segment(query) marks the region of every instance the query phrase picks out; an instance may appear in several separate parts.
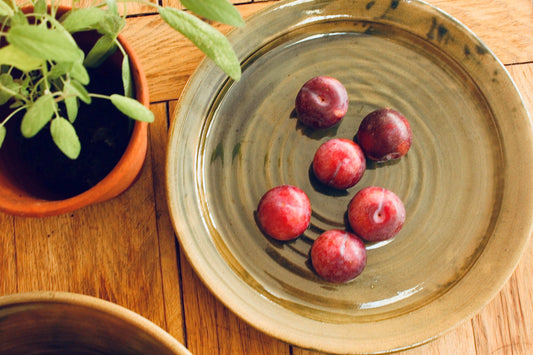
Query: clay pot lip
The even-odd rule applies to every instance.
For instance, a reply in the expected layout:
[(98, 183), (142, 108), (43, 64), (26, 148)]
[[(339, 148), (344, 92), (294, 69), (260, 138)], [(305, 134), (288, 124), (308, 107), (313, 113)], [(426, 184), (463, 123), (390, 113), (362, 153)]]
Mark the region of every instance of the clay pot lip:
[[(135, 121), (129, 142), (123, 155), (113, 169), (99, 182), (89, 189), (77, 195), (65, 199), (55, 200), (49, 200), (38, 198), (34, 198), (23, 203), (7, 200), (1, 201), (4, 197), (0, 196), (0, 210), (9, 214), (28, 217), (41, 217), (52, 216), (70, 212), (95, 203), (105, 201), (117, 196), (129, 187), (132, 182), (128, 183), (126, 187), (122, 188), (116, 187), (123, 184), (122, 180), (132, 180), (130, 174), (125, 171), (137, 166), (141, 155), (144, 163), (147, 148), (148, 122)], [(149, 90), (145, 73), (138, 56), (124, 36), (120, 33), (117, 37), (130, 59), (131, 70), (135, 85), (135, 98), (146, 107), (150, 107)], [(58, 14), (66, 12), (72, 7), (58, 5)]]
[(78, 307), (102, 314), (111, 316), (143, 332), (163, 346), (172, 353), (178, 355), (186, 355), (191, 354), (185, 346), (159, 326), (148, 319), (135, 312), (115, 303), (103, 299), (88, 295), (77, 293), (62, 291), (33, 291), (31, 292), (23, 292), (0, 296), (0, 316), (4, 313), (9, 314), (14, 314), (13, 308), (20, 308), (26, 311), (30, 306), (41, 305), (47, 307), (53, 306), (55, 304)]

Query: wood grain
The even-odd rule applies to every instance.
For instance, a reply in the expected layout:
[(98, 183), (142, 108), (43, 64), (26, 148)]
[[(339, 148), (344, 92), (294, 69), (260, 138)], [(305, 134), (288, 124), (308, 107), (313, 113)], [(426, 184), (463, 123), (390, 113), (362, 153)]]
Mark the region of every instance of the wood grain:
[[(203, 55), (184, 38), (168, 28), (157, 16), (151, 14), (129, 18), (125, 35), (137, 50), (148, 76), (152, 105), (157, 120), (150, 126), (150, 146), (145, 166), (138, 180), (128, 191), (113, 200), (60, 216), (38, 219), (16, 217), (0, 214), (0, 295), (39, 290), (58, 290), (82, 293), (108, 300), (129, 308), (161, 326), (183, 343), (195, 354), (239, 354), (308, 355), (321, 353), (292, 346), (262, 333), (236, 316), (215, 297), (197, 276), (177, 244), (166, 206), (164, 175), (168, 122), (172, 119), (177, 99)], [(515, 272), (500, 292), (479, 314), (427, 344), (400, 353), (405, 355), (426, 354), (533, 354), (533, 240), (529, 245)], [(520, 91), (529, 110), (533, 113), (533, 6), (530, 0), (428, 0), (457, 18), (474, 31), (507, 66)], [(274, 2), (264, 1), (237, 5), (245, 18)], [(226, 26), (218, 26), (225, 34), (230, 29)]]
[(185, 342), (185, 328), (183, 321), (180, 277), (179, 268), (178, 247), (168, 211), (166, 202), (165, 183), (164, 179), (165, 173), (165, 161), (167, 140), (168, 120), (168, 104), (164, 103), (152, 105), (151, 109), (155, 115), (155, 122), (149, 126), (151, 151), (148, 157), (152, 163), (153, 189), (154, 187), (156, 220), (157, 224), (159, 253), (162, 280), (164, 307), (167, 330), (170, 334), (183, 343)]

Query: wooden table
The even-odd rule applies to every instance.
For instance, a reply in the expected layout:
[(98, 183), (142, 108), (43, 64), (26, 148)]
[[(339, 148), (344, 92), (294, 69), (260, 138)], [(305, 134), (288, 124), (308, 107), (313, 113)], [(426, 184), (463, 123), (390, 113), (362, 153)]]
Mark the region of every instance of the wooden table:
[[(129, 10), (141, 15), (129, 18), (125, 34), (139, 54), (148, 76), (152, 107), (157, 119), (150, 127), (150, 143), (148, 155), (141, 176), (128, 191), (113, 200), (56, 217), (38, 219), (14, 217), (0, 213), (0, 295), (39, 290), (69, 291), (95, 296), (129, 308), (159, 325), (184, 344), (195, 354), (264, 354), (305, 355), (318, 353), (294, 347), (263, 334), (237, 317), (217, 300), (200, 281), (181, 251), (170, 222), (165, 195), (164, 168), (168, 124), (180, 93), (202, 56), (189, 42), (169, 29), (149, 8), (139, 6)], [(533, 354), (533, 245), (531, 241), (519, 266), (498, 295), (474, 318), (466, 321), (447, 334), (428, 344), (408, 351), (403, 354)], [(506, 66), (524, 97), (529, 110), (533, 113), (533, 4), (531, 0), (428, 0), (468, 26), (487, 44)], [(273, 3), (256, 1), (237, 6), (245, 17)]]

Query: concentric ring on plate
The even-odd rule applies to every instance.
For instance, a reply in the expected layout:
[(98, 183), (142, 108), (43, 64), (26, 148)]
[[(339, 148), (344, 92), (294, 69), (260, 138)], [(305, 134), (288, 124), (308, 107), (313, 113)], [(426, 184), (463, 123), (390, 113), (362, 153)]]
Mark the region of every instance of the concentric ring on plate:
[[(167, 175), (170, 210), (179, 239), (189, 259), (208, 287), (233, 311), (263, 331), (296, 345), (332, 352), (376, 352), (402, 348), (429, 340), (479, 310), (497, 292), (514, 268), (532, 228), (532, 198), (519, 193), (519, 186), (529, 186), (533, 179), (530, 161), (516, 165), (518, 154), (531, 154), (531, 124), (518, 92), (502, 66), (473, 34), (447, 15), (422, 2), (373, 1), (371, 6), (344, 1), (282, 2), (248, 21), (246, 28), (229, 35), (243, 63), (243, 77), (238, 83), (228, 81), (208, 62), (203, 63), (187, 87), (171, 131)], [(407, 222), (398, 236), (391, 241), (368, 245), (367, 267), (355, 281), (340, 286), (323, 282), (310, 268), (308, 255), (312, 242), (324, 230), (345, 227), (345, 211), (351, 198), (363, 186), (380, 185), (397, 193), (407, 208)], [(333, 137), (353, 138), (364, 115), (382, 106), (397, 109), (409, 119), (415, 140), (409, 154), (399, 160), (384, 164), (369, 164), (361, 182), (346, 191), (334, 191), (317, 184), (310, 171), (311, 159), (320, 144)], [(306, 191), (314, 208), (310, 228), (299, 239), (284, 244), (262, 235), (253, 216), (262, 193), (280, 184), (292, 184)], [(322, 131), (312, 131), (298, 124), (293, 111), (296, 94), (303, 83), (317, 74), (335, 77), (346, 86), (350, 99), (348, 113), (338, 126)], [(502, 248), (511, 232), (517, 249)], [(511, 211), (520, 207), (520, 217)], [(484, 50), (465, 51), (477, 47)]]

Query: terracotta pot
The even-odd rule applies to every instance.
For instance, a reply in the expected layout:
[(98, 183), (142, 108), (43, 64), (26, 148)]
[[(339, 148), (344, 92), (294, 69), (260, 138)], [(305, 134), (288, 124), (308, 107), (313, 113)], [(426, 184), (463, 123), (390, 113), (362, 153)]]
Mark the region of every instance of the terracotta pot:
[(33, 292), (9, 295), (0, 297), (0, 354), (112, 354), (137, 355), (146, 354), (187, 355), (191, 354), (186, 348), (169, 334), (147, 319), (119, 305), (90, 296), (64, 292)]
[[(11, 157), (6, 158), (5, 148), (0, 149), (0, 210), (10, 214), (23, 216), (40, 217), (62, 214), (73, 211), (88, 205), (108, 200), (117, 196), (129, 188), (135, 180), (144, 164), (147, 148), (147, 123), (135, 121), (129, 142), (123, 155), (113, 169), (99, 182), (91, 188), (75, 196), (66, 198), (50, 198), (44, 194), (37, 194), (29, 187), (27, 180), (23, 185), (20, 181), (23, 174), (13, 174), (14, 161)], [(149, 108), (149, 98), (147, 81), (137, 56), (127, 41), (120, 34), (118, 38), (129, 57), (136, 99), (144, 105)], [(64, 13), (69, 8), (61, 8)]]

